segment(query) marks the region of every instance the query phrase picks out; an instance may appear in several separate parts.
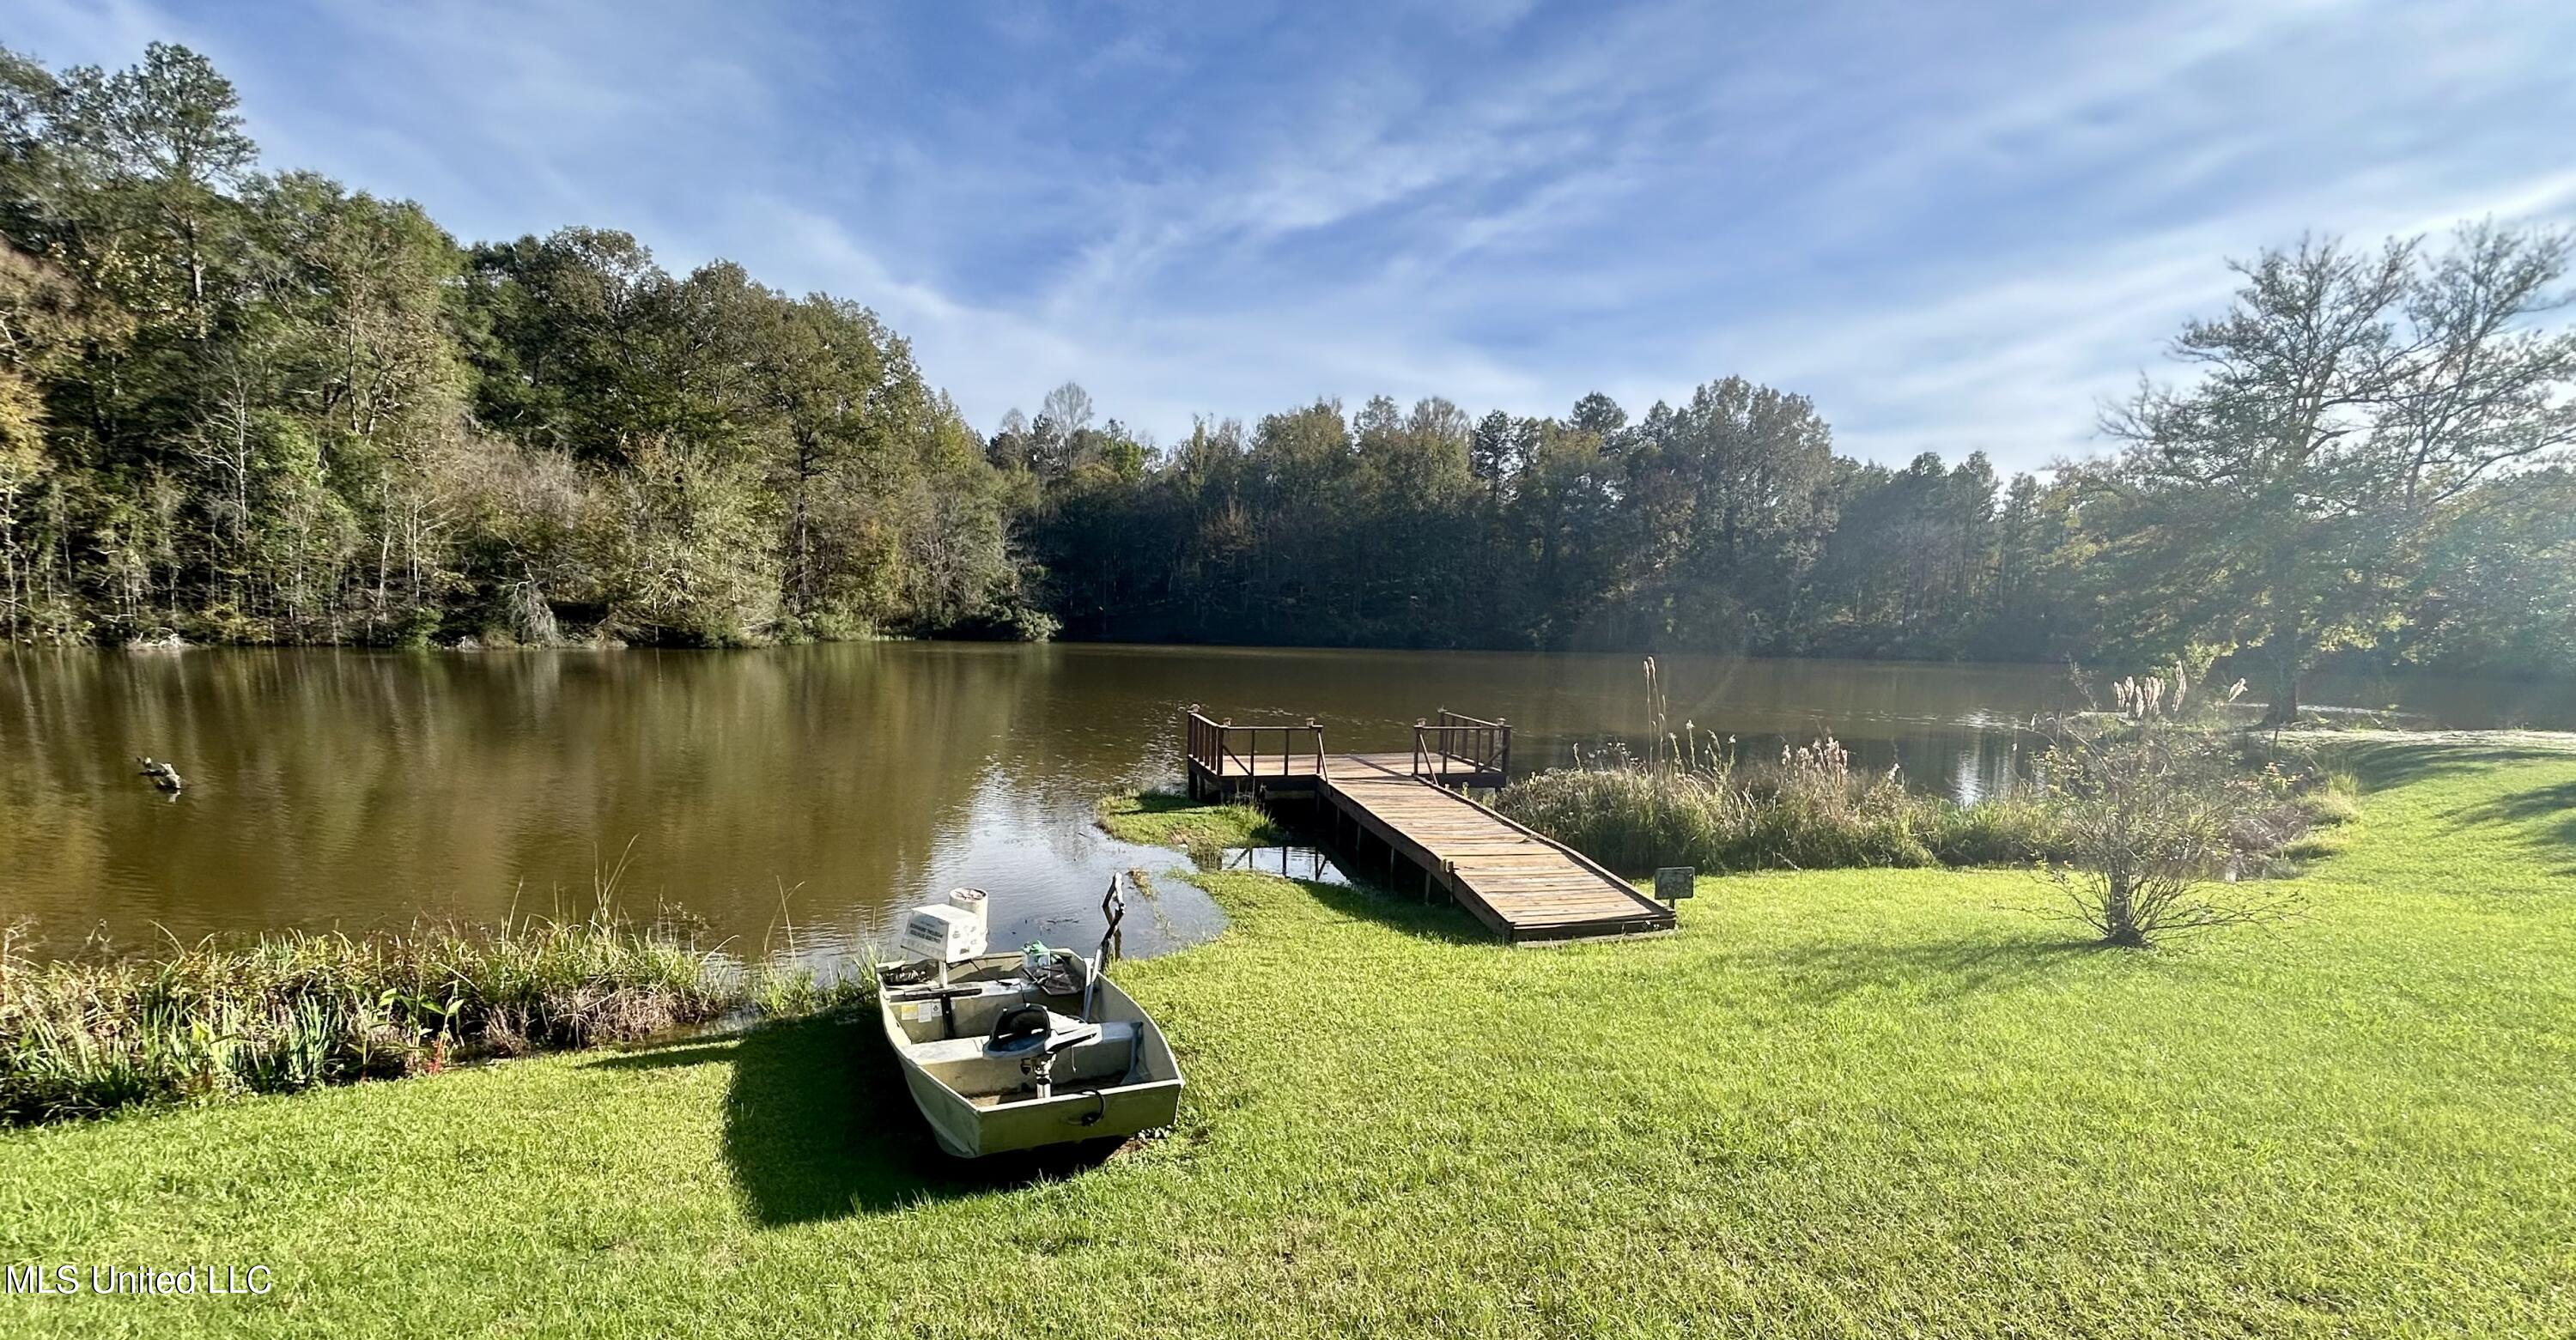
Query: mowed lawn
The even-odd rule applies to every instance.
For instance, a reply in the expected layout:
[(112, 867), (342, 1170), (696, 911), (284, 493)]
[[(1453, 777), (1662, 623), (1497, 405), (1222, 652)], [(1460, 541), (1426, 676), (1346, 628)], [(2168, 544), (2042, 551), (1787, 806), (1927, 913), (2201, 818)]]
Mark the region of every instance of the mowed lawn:
[(2307, 917), (2144, 954), (2088, 949), (2031, 911), (2050, 891), (2014, 871), (1791, 874), (1706, 880), (1672, 938), (1533, 951), (1488, 944), (1457, 914), (1253, 875), (1209, 878), (1235, 920), (1219, 942), (1123, 970), (1182, 1050), (1192, 1086), (1179, 1132), (1098, 1162), (964, 1172), (931, 1151), (869, 1021), (807, 1023), (629, 1053), (564, 1056), (409, 1081), (0, 1135), (0, 1257), (19, 1263), (272, 1266), (277, 1286), (265, 1299), (0, 1298), (0, 1335), (1126, 1335), (1214, 1333), (2181, 1335), (2576, 1335), (2576, 755), (2447, 745), (2364, 753), (2364, 819), (2300, 881)]

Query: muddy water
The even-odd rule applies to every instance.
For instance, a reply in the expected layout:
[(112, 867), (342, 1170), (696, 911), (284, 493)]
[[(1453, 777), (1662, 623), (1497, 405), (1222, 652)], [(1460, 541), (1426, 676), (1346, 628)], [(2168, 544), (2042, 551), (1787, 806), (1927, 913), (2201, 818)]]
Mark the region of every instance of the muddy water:
[[(585, 913), (605, 886), (639, 916), (665, 906), (742, 945), (829, 954), (885, 937), (896, 911), (959, 883), (993, 891), (998, 940), (1096, 941), (1100, 893), (1119, 870), (1178, 858), (1109, 841), (1090, 822), (1098, 796), (1178, 778), (1176, 713), (1193, 700), (1242, 720), (1273, 711), (1320, 718), (1334, 749), (1409, 749), (1412, 720), (1443, 707), (1514, 722), (1516, 771), (1543, 766), (1646, 728), (1636, 657), (884, 643), (735, 652), (358, 653), (315, 651), (0, 654), (0, 921), (28, 922), (55, 945), (102, 927), (115, 938), (400, 924), (422, 915), (495, 919), (517, 911)], [(1910, 783), (1972, 799), (2000, 783), (2025, 745), (2012, 726), (2070, 697), (2062, 669), (1666, 658), (1670, 716), (1775, 755), (1782, 739), (1833, 731), (1870, 767), (1899, 763)], [(2416, 709), (2432, 724), (2560, 726), (2576, 718), (2569, 688), (2422, 682), (2321, 684), (2316, 702)], [(1162, 879), (1127, 927), (1131, 951), (1204, 936), (1217, 913), (1180, 881)], [(173, 801), (135, 774), (140, 754), (174, 761), (187, 784)]]

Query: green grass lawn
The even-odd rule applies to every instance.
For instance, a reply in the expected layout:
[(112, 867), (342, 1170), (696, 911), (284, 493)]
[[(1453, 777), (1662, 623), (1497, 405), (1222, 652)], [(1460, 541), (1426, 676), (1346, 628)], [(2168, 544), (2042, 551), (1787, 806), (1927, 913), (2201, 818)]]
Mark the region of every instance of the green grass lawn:
[(1131, 842), (1164, 844), (1184, 849), (1222, 850), (1229, 847), (1271, 845), (1288, 840), (1289, 835), (1275, 825), (1261, 811), (1248, 804), (1203, 805), (1192, 802), (1185, 795), (1160, 791), (1102, 799), (1095, 810), (1101, 824), (1114, 834)]
[(1098, 1162), (963, 1170), (933, 1153), (868, 1022), (809, 1022), (629, 1053), (560, 1056), (453, 1074), (0, 1136), (0, 1257), (14, 1263), (270, 1264), (277, 1286), (265, 1299), (0, 1298), (0, 1334), (604, 1335), (1060, 1335), (1692, 1332), (1719, 1335), (2571, 1335), (2576, 1322), (2576, 755), (2458, 745), (2358, 754), (2368, 796), (2349, 843), (2302, 878), (2307, 918), (2143, 954), (2089, 949), (2029, 911), (2049, 890), (2013, 871), (1783, 874), (1706, 880), (1673, 937), (1532, 951), (1494, 946), (1457, 914), (1255, 875), (1205, 876), (1234, 923), (1217, 943), (1123, 970), (1181, 1048), (1192, 1085), (1179, 1132)]

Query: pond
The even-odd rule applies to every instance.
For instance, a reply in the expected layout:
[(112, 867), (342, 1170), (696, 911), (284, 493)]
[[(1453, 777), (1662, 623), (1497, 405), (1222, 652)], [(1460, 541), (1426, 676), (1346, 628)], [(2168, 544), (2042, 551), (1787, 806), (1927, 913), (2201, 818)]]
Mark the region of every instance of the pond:
[[(291, 928), (353, 930), (433, 918), (588, 913), (605, 885), (630, 915), (673, 911), (740, 948), (829, 956), (886, 940), (896, 912), (958, 884), (992, 891), (997, 944), (1096, 942), (1101, 892), (1122, 869), (1173, 870), (1177, 854), (1110, 841), (1091, 821), (1099, 796), (1178, 780), (1179, 712), (1194, 701), (1223, 716), (1315, 715), (1335, 750), (1410, 749), (1410, 723), (1443, 707), (1512, 721), (1516, 772), (1645, 732), (1637, 656), (870, 642), (738, 652), (387, 653), (237, 650), (0, 654), (0, 923), (23, 923), (60, 949), (101, 928), (117, 942)], [(1900, 766), (1909, 783), (1971, 799), (2000, 783), (2028, 743), (2013, 726), (2075, 697), (2064, 668), (1665, 657), (1670, 720), (1737, 737), (1747, 756), (1831, 730), (1869, 767)], [(2570, 687), (2327, 680), (2316, 703), (2407, 708), (2442, 726), (2576, 725)], [(1161, 878), (1126, 927), (1131, 953), (1205, 937), (1221, 920), (1202, 894)], [(136, 755), (172, 760), (187, 784), (171, 799), (138, 776)], [(1320, 858), (1262, 855), (1260, 868), (1329, 870)]]

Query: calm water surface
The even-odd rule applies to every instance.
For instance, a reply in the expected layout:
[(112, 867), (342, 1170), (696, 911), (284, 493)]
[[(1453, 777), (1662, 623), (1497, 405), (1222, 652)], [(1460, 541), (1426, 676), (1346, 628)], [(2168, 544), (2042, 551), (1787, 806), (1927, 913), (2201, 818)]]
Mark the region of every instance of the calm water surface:
[[(885, 937), (897, 911), (960, 883), (993, 892), (999, 941), (1093, 942), (1101, 891), (1120, 869), (1173, 867), (1174, 854), (1110, 841), (1090, 821), (1096, 798), (1179, 777), (1177, 713), (1194, 700), (1218, 715), (1315, 714), (1334, 749), (1410, 749), (1410, 722), (1441, 707), (1512, 720), (1521, 772), (1645, 730), (1637, 657), (920, 643), (883, 643), (738, 652), (523, 652), (474, 655), (275, 651), (0, 654), (0, 921), (25, 922), (58, 947), (103, 926), (114, 938), (402, 924), (422, 914), (493, 920), (517, 911), (586, 913), (609, 870), (627, 910), (681, 909), (739, 945), (830, 954)], [(2008, 776), (2023, 742), (2012, 725), (2072, 697), (2060, 668), (1664, 658), (1672, 721), (1739, 736), (1748, 755), (1830, 729), (1871, 767), (1899, 763), (1912, 784), (1973, 799)], [(2397, 681), (2322, 683), (2315, 702), (2413, 709), (2441, 726), (2576, 726), (2570, 687)], [(1202, 894), (1167, 878), (1128, 922), (1131, 952), (1204, 937), (1220, 920)], [(188, 784), (173, 802), (135, 775), (136, 754), (174, 760)], [(1311, 852), (1249, 858), (1304, 874)]]

